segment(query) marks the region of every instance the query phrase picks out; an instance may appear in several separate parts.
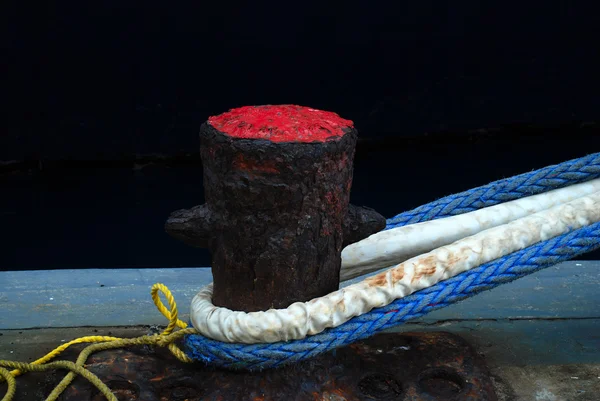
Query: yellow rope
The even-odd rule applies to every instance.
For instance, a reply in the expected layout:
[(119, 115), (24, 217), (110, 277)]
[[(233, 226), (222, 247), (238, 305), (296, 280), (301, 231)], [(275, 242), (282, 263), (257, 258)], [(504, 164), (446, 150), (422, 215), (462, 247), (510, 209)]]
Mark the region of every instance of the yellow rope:
[[(82, 376), (92, 383), (109, 401), (118, 401), (108, 387), (95, 375), (84, 367), (86, 361), (94, 352), (136, 345), (155, 345), (168, 348), (178, 360), (188, 363), (193, 361), (174, 343), (185, 335), (198, 333), (194, 328), (187, 328), (188, 324), (178, 319), (178, 312), (176, 303), (169, 289), (164, 284), (156, 283), (151, 290), (151, 296), (157, 308), (170, 322), (161, 334), (143, 336), (131, 339), (105, 336), (87, 336), (73, 340), (58, 347), (43, 357), (31, 363), (27, 363), (12, 361), (0, 360), (0, 382), (7, 381), (8, 389), (5, 395), (0, 401), (12, 401), (16, 390), (16, 377), (25, 372), (34, 371), (43, 371), (53, 369), (66, 369), (70, 371), (54, 389), (45, 401), (56, 401), (60, 395), (70, 384), (77, 374)], [(82, 343), (93, 343), (82, 350), (75, 363), (66, 360), (47, 363), (72, 345)], [(165, 307), (160, 298), (159, 292), (163, 293), (169, 304), (169, 308)], [(10, 372), (6, 368), (13, 368)], [(178, 327), (179, 331), (174, 331)]]
[(2, 367), (0, 367), (0, 378), (2, 378), (7, 382), (8, 386), (7, 392), (1, 401), (9, 401), (13, 398), (16, 391), (16, 381), (12, 374), (6, 369)]

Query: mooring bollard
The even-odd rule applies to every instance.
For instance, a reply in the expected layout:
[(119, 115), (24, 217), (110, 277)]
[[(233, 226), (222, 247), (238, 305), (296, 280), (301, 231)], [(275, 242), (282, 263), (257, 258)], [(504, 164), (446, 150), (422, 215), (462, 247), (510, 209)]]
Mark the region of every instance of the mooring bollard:
[(306, 301), (338, 290), (342, 247), (371, 235), (385, 227), (385, 218), (368, 208), (348, 207), (357, 133), (351, 121), (340, 118), (337, 114), (294, 105), (242, 107), (211, 118), (200, 127), (201, 153), (204, 171), (205, 204), (191, 209), (173, 212), (166, 224), (167, 233), (189, 244), (209, 248), (212, 255), (212, 268), (214, 284), (213, 303), (233, 310), (255, 311), (286, 307), (297, 301)]

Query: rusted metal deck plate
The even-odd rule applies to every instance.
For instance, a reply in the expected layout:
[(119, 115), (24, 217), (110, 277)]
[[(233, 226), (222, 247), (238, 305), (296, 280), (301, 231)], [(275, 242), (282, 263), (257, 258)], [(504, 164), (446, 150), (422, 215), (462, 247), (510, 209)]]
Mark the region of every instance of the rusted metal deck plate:
[[(144, 347), (102, 352), (90, 357), (87, 367), (109, 385), (120, 401), (205, 401), (255, 401), (308, 400), (331, 401), (375, 400), (432, 401), (442, 400), (465, 401), (469, 400), (490, 401), (497, 400), (487, 368), (483, 360), (468, 343), (458, 336), (444, 332), (429, 333), (382, 334), (302, 363), (283, 368), (251, 373), (216, 370), (199, 365), (181, 364), (163, 349), (154, 350)], [(19, 378), (17, 401), (31, 400), (33, 395), (43, 399), (64, 374), (60, 372), (49, 375), (31, 374)], [(99, 401), (104, 399), (85, 379), (78, 378), (62, 397), (62, 401)]]

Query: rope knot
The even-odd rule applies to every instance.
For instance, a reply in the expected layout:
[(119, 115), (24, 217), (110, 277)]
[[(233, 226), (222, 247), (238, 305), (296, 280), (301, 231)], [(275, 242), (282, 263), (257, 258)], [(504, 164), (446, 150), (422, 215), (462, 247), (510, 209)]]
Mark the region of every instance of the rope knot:
[(161, 335), (157, 335), (156, 344), (157, 345), (160, 347), (167, 347), (175, 341), (167, 335), (159, 334)]

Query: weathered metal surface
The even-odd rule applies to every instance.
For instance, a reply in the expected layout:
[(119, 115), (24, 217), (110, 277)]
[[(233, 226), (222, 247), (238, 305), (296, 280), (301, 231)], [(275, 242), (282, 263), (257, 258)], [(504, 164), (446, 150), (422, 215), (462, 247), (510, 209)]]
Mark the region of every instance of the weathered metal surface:
[(342, 119), (336, 114), (298, 106), (297, 105), (242, 107), (209, 119), (200, 128), (204, 188), (206, 203), (189, 210), (179, 210), (171, 215), (165, 226), (167, 232), (188, 244), (208, 247), (211, 253), (214, 288), (212, 299), (215, 305), (234, 310), (248, 312), (284, 308), (295, 302), (302, 302), (328, 294), (338, 289), (340, 278), (341, 254), (346, 230), (348, 241), (355, 241), (384, 228), (386, 219), (369, 209), (354, 208), (348, 213), (357, 132), (351, 121)]
[(347, 212), (352, 176), (352, 166), (357, 135), (356, 129), (344, 128), (347, 133), (336, 140), (315, 143), (289, 142), (278, 143), (267, 140), (254, 140), (234, 138), (205, 123), (200, 130), (206, 204), (207, 225), (211, 222), (209, 248), (211, 253), (214, 287), (213, 304), (233, 310), (250, 312), (286, 307), (292, 303), (306, 301), (329, 293), (338, 289), (343, 236), (342, 223)]
[[(155, 352), (148, 349), (122, 350), (99, 353), (90, 359), (87, 367), (112, 388), (121, 401), (243, 401), (304, 401), (308, 400), (323, 401), (391, 400), (414, 401), (497, 401), (488, 370), (480, 356), (461, 338), (448, 333), (425, 333), (383, 334), (293, 366), (253, 373), (234, 372), (210, 369), (199, 365), (188, 365), (177, 362), (162, 349)], [(77, 379), (64, 395), (63, 401), (101, 401), (101, 395), (82, 379)]]
[[(187, 209), (182, 209), (172, 212), (165, 224), (165, 231), (174, 238), (179, 240), (188, 245), (200, 248), (208, 248), (210, 239), (211, 231), (214, 222), (205, 205), (200, 205)], [(349, 204), (347, 213), (344, 218), (342, 226), (343, 236), (343, 247), (361, 240), (384, 229), (386, 225), (386, 218), (371, 208)]]

